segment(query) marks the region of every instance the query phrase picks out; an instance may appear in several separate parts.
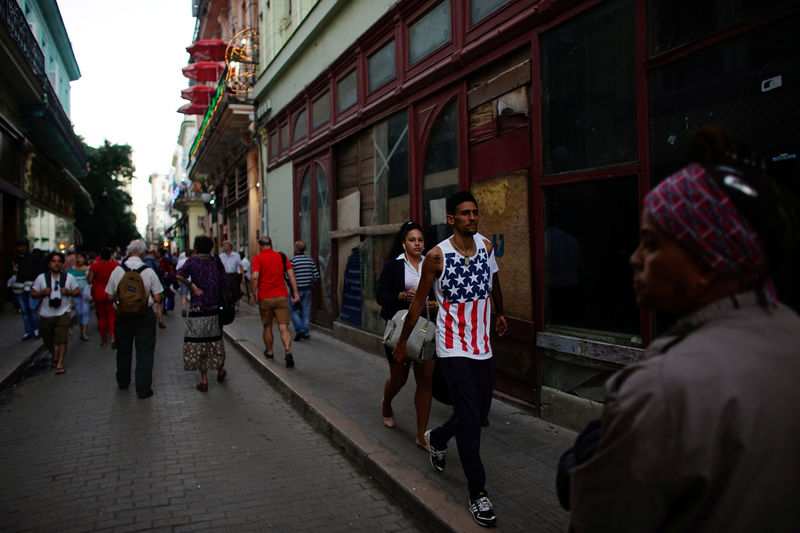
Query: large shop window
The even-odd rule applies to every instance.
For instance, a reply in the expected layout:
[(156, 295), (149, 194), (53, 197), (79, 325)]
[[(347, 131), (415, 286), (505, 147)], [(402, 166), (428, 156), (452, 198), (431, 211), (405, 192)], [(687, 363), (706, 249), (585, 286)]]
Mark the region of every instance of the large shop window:
[(408, 28), (408, 36), (409, 64), (412, 65), (444, 44), (451, 41), (451, 17), (450, 0), (444, 0)]
[(342, 78), (337, 83), (337, 111), (341, 112), (347, 109), (356, 103), (357, 99), (357, 72), (355, 69)]
[(541, 38), (542, 84), (543, 89), (542, 122), (544, 145), (544, 171), (547, 175), (570, 171), (608, 166), (637, 160), (634, 54), (635, 50), (633, 4), (632, 0), (616, 0), (606, 2), (543, 34)]
[(564, 329), (569, 333), (609, 342), (630, 345), (641, 345), (640, 330), (640, 317), (632, 289), (632, 272), (628, 258), (638, 244), (638, 213), (637, 178), (632, 177), (573, 183), (544, 188), (544, 215), (546, 286), (546, 329), (554, 331)]
[[(331, 207), (329, 189), (325, 172), (322, 166), (316, 163), (306, 168), (300, 188), (300, 237), (310, 248), (315, 247), (321, 276), (321, 291), (317, 309), (329, 314), (333, 312), (332, 293), (330, 226)], [(316, 210), (316, 242), (312, 233), (312, 210)]]
[(311, 190), (310, 167), (304, 174), (301, 187), (300, 198), (300, 238), (310, 247), (312, 242), (311, 237)]
[(794, 4), (797, 0), (726, 0), (722, 2), (718, 0), (673, 0), (666, 2), (662, 0), (649, 0), (647, 7), (648, 19), (649, 54), (653, 56), (702, 37), (780, 8)]
[(458, 130), (457, 103), (455, 99), (444, 106), (432, 129), (425, 160), (423, 182), (423, 226), (425, 230), (426, 247), (433, 247), (451, 234), (450, 229), (446, 221), (446, 198), (458, 191)]
[(407, 111), (403, 110), (385, 120), (378, 123), (373, 127), (374, 165), (374, 206), (373, 225), (404, 222), (408, 218), (409, 210), (409, 178), (408, 125)]
[(471, 0), (470, 5), (470, 20), (472, 26), (476, 24), (510, 2), (510, 0)]
[(329, 313), (333, 313), (332, 293), (331, 258), (330, 226), (331, 216), (330, 206), (331, 206), (329, 190), (324, 169), (316, 163), (316, 200), (317, 222), (317, 258), (321, 276), (321, 297), (320, 308)]
[(714, 44), (677, 61), (654, 70), (649, 75), (651, 127), (652, 180), (656, 183), (685, 164), (685, 148), (687, 139), (696, 129), (709, 124), (716, 124), (783, 166), (793, 166), (786, 173), (797, 172), (797, 156), (800, 146), (797, 125), (800, 121), (800, 107), (797, 102), (800, 85), (800, 63), (796, 57), (800, 46), (800, 16), (796, 15), (732, 39)]
[(394, 78), (396, 73), (395, 52), (395, 41), (392, 40), (371, 56), (368, 58), (369, 82), (369, 90), (373, 91), (386, 82)]

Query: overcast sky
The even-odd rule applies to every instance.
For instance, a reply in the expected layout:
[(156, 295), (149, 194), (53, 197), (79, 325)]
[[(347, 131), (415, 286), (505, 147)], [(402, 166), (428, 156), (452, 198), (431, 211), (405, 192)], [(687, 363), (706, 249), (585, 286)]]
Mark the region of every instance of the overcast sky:
[(57, 0), (81, 73), (81, 78), (71, 84), (71, 119), (77, 133), (91, 146), (100, 146), (106, 139), (115, 144), (128, 144), (132, 147), (136, 178), (134, 188), (134, 211), (137, 215), (137, 227), (143, 234), (146, 224), (146, 206), (149, 202), (148, 176), (154, 172), (165, 174), (169, 169), (183, 115), (175, 111), (187, 101), (181, 98), (180, 91), (188, 86), (189, 80), (182, 75), (181, 68), (188, 64), (189, 56), (185, 49), (192, 41), (195, 21), (191, 13), (192, 0)]

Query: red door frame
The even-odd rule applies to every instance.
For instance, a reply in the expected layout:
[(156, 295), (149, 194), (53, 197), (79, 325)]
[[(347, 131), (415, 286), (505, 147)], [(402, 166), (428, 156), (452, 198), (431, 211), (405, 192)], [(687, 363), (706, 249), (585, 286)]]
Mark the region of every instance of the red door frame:
[[(300, 240), (300, 192), (302, 188), (304, 174), (309, 170), (310, 188), (311, 242), (307, 243), (307, 253), (319, 264), (318, 250), (319, 246), (317, 211), (317, 165), (323, 170), (327, 184), (330, 204), (329, 208), (330, 212), (329, 228), (333, 229), (336, 218), (336, 204), (333, 200), (336, 196), (333, 177), (333, 150), (331, 146), (295, 164), (293, 168), (293, 199), (294, 211), (293, 216), (294, 240)], [(336, 285), (337, 273), (337, 248), (331, 243), (327, 274), (331, 288), (332, 309), (326, 311), (319, 307), (322, 300), (322, 284), (316, 284), (312, 294), (312, 318), (316, 322), (328, 327), (332, 326), (334, 319), (338, 316), (337, 310), (337, 289)]]

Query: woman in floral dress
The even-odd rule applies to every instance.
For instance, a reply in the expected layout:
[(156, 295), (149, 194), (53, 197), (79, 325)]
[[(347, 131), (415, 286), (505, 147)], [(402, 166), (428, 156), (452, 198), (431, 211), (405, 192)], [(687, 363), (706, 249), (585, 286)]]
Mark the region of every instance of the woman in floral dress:
[(221, 383), (225, 378), (228, 372), (224, 369), (225, 353), (222, 335), (222, 328), (219, 318), (219, 306), (228, 287), (227, 277), (219, 259), (211, 255), (213, 244), (212, 238), (205, 236), (197, 236), (194, 242), (194, 254), (176, 271), (177, 279), (190, 287), (191, 299), (185, 330), (183, 350), (185, 371), (199, 370), (201, 374), (201, 382), (195, 387), (202, 392), (207, 392), (208, 388), (207, 374), (209, 370), (217, 369), (217, 381)]

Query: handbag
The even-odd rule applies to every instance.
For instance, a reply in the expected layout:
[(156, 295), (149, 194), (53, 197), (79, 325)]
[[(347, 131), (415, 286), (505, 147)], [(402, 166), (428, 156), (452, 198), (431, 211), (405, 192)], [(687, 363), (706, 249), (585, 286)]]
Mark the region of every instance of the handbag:
[[(436, 349), (435, 343), (436, 329), (435, 322), (431, 321), (426, 298), (425, 305), (428, 317), (420, 317), (408, 337), (406, 347), (408, 359), (419, 362), (425, 362), (433, 359)], [(408, 313), (408, 309), (401, 309), (388, 321), (383, 338), (383, 343), (390, 348), (394, 348), (402, 331), (405, 319)]]
[(221, 325), (228, 325), (234, 321), (235, 315), (235, 305), (228, 303), (222, 303), (219, 308), (219, 318)]
[(85, 285), (81, 292), (81, 297), (83, 301), (90, 302), (93, 300), (92, 291), (92, 287), (90, 284), (86, 284), (88, 285)]

